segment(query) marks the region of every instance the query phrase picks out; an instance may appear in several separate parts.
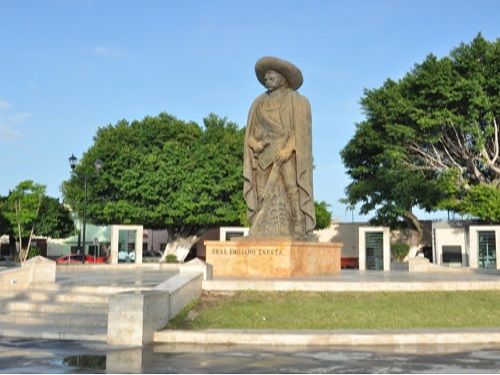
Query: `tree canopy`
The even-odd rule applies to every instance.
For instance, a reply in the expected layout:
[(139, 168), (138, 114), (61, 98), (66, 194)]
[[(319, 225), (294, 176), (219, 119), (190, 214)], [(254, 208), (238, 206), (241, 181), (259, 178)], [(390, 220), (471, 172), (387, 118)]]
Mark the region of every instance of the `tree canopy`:
[[(236, 124), (212, 114), (205, 118), (203, 127), (193, 122), (185, 122), (165, 113), (155, 116), (149, 116), (140, 121), (129, 122), (125, 120), (98, 129), (93, 145), (84, 154), (69, 180), (62, 184), (64, 199), (82, 218), (83, 210), (83, 181), (85, 173), (88, 177), (87, 219), (95, 224), (141, 224), (149, 228), (168, 228), (170, 235), (179, 234), (188, 235), (206, 227), (217, 225), (238, 225), (245, 212), (241, 184), (244, 130), (238, 128)], [(98, 175), (92, 166), (98, 158), (103, 162), (103, 167)]]
[(316, 223), (315, 230), (328, 228), (330, 226), (331, 222), (332, 215), (331, 213), (328, 209), (329, 205), (324, 201), (319, 201), (321, 202), (315, 202), (315, 207)]
[(57, 238), (65, 238), (74, 234), (76, 229), (75, 226), (71, 211), (59, 201), (59, 199), (47, 196), (43, 196), (41, 203), (40, 210), (35, 227), (35, 235)]
[(345, 202), (352, 206), (359, 204), (361, 213), (366, 214), (375, 210), (375, 221), (395, 226), (403, 219), (410, 227), (419, 230), (419, 223), (412, 211), (415, 206), (428, 211), (443, 209), (473, 216), (488, 221), (500, 221), (500, 170), (499, 147), (500, 79), (500, 39), (490, 43), (480, 34), (468, 44), (463, 43), (442, 58), (430, 55), (398, 81), (389, 79), (379, 88), (365, 91), (360, 103), (367, 119), (357, 124), (356, 133), (340, 153), (352, 182), (347, 186)]

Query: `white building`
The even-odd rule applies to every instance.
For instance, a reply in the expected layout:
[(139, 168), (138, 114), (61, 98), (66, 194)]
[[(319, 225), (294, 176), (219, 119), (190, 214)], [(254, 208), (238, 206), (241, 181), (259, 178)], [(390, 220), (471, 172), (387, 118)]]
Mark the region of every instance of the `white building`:
[(445, 266), (454, 267), (468, 267), (476, 269), (500, 269), (500, 261), (497, 256), (496, 249), (500, 247), (500, 225), (489, 225), (463, 221), (454, 221), (450, 222), (433, 222), (432, 230), (433, 244), (433, 253), (434, 263)]

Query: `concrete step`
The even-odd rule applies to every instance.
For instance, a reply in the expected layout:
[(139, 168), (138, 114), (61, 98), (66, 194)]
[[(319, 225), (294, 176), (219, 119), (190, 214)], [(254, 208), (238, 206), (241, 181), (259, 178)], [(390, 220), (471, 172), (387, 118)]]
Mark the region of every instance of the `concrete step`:
[(82, 303), (103, 304), (107, 304), (109, 300), (108, 295), (104, 294), (97, 294), (79, 293), (65, 292), (51, 291), (53, 292), (45, 291), (28, 291), (17, 295), (23, 297), (31, 301), (43, 301), (66, 302), (77, 302)]
[(6, 314), (0, 314), (0, 323), (5, 323), (20, 324), (34, 326), (38, 325), (43, 326), (51, 325), (56, 326), (69, 326), (92, 327), (98, 327), (107, 328), (107, 314), (79, 314), (53, 313), (49, 314), (29, 311), (17, 311)]
[(52, 325), (36, 326), (2, 322), (0, 325), (0, 335), (8, 337), (31, 338), (36, 338), (62, 340), (72, 340), (97, 341), (106, 342), (107, 338), (107, 328), (97, 327), (65, 326), (56, 326)]
[(30, 301), (19, 299), (15, 299), (4, 302), (0, 306), (0, 313), (8, 314), (20, 311), (29, 311), (43, 313), (65, 313), (69, 314), (73, 313), (82, 314), (107, 314), (108, 308), (108, 304), (92, 304), (88, 303), (84, 304), (80, 303), (56, 302), (50, 301), (44, 302)]
[(114, 294), (128, 291), (143, 290), (148, 290), (152, 288), (148, 287), (143, 287), (145, 286), (135, 287), (112, 286), (102, 285), (104, 286), (96, 285), (67, 285), (60, 283), (40, 283), (32, 286), (31, 290), (44, 291), (58, 291), (72, 293), (103, 294)]

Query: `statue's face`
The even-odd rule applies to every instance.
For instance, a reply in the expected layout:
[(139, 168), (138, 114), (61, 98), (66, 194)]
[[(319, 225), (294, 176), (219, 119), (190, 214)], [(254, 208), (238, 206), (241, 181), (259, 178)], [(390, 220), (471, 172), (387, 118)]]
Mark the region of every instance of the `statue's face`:
[(268, 91), (273, 91), (285, 85), (286, 79), (279, 72), (272, 70), (270, 70), (266, 72), (264, 77), (265, 85)]

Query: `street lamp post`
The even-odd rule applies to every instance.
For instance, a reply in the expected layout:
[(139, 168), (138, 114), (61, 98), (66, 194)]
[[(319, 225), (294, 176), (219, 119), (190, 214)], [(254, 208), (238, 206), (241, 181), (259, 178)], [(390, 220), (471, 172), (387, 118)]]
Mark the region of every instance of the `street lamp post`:
[[(86, 221), (87, 199), (87, 183), (88, 177), (87, 173), (84, 173), (84, 195), (83, 218), (83, 227), (82, 231), (83, 231), (82, 237), (83, 243), (83, 248), (82, 255), (85, 255), (86, 235)], [(72, 154), (69, 158), (70, 166), (73, 172), (77, 163), (77, 158)], [(101, 160), (97, 159), (94, 164), (95, 169), (98, 174), (102, 168), (103, 164)], [(96, 260), (96, 251), (94, 251), (94, 263)], [(79, 250), (82, 250), (79, 243)]]

